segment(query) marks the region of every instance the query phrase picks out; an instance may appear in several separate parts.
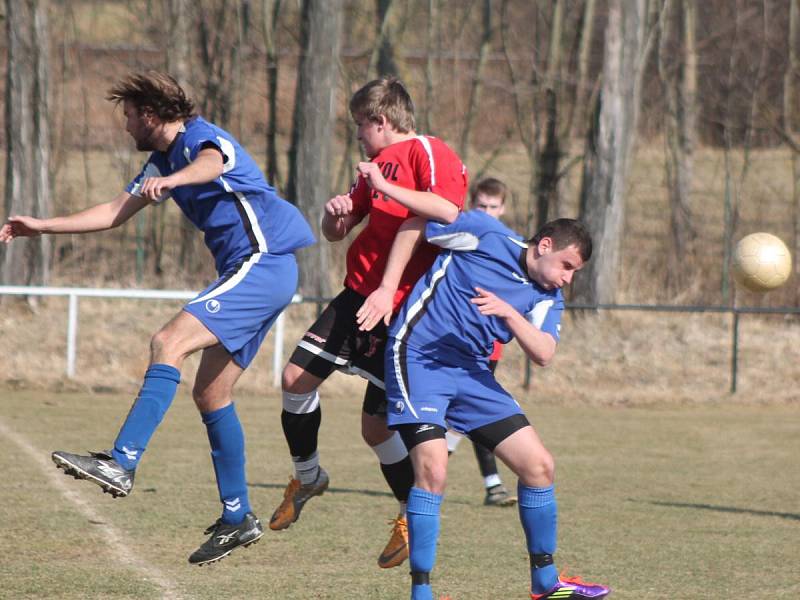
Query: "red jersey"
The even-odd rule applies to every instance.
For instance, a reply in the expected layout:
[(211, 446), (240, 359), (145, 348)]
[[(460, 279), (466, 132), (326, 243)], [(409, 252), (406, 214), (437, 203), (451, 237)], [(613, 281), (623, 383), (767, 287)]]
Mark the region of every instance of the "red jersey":
[(503, 352), (503, 344), (495, 340), (493, 344), (493, 349), (492, 353), (489, 358), (490, 361), (499, 361), (502, 356)]
[[(415, 215), (395, 200), (370, 188), (365, 178), (359, 176), (349, 193), (353, 203), (353, 215), (361, 219), (369, 214), (369, 222), (349, 247), (346, 260), (347, 272), (343, 285), (364, 296), (368, 296), (380, 285), (393, 241), (401, 224)], [(393, 184), (410, 189), (435, 193), (462, 209), (467, 193), (467, 175), (465, 167), (455, 152), (439, 139), (429, 136), (416, 136), (415, 138), (393, 144), (383, 149), (371, 161), (380, 165), (385, 179)], [(438, 248), (423, 241), (412, 256), (402, 276), (394, 301), (395, 310), (401, 305), (417, 281), (433, 264)]]

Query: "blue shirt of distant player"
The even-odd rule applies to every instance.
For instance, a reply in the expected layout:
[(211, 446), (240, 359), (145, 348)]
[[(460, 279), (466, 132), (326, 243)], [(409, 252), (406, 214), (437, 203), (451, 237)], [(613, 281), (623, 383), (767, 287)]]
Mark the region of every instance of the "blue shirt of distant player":
[(525, 258), (528, 245), (521, 237), (496, 219), (481, 211), (462, 212), (451, 225), (429, 221), (424, 232), (428, 242), (448, 250), (439, 254), (433, 266), (418, 282), (391, 327), (388, 335), (441, 363), (456, 366), (474, 367), (476, 363), (488, 362), (495, 339), (506, 344), (513, 336), (504, 319), (494, 316), (483, 316), (470, 300), (476, 296), (475, 288), (480, 287), (495, 294), (529, 319), (538, 328), (559, 340), (560, 322), (564, 306), (563, 295), (559, 289), (545, 290), (528, 277)]
[(257, 253), (286, 254), (314, 243), (315, 239), (308, 224), (296, 207), (277, 196), (274, 189), (267, 182), (255, 162), (229, 133), (198, 116), (185, 121), (184, 127), (165, 152), (153, 151), (140, 173), (126, 188), (126, 192), (137, 195), (144, 177), (167, 176), (185, 167), (193, 161), (202, 149), (212, 147), (219, 149), (224, 158), (223, 175), (205, 184), (181, 186), (173, 189), (170, 194), (187, 218), (204, 233), (205, 242), (214, 257), (218, 273), (222, 274), (232, 266)]

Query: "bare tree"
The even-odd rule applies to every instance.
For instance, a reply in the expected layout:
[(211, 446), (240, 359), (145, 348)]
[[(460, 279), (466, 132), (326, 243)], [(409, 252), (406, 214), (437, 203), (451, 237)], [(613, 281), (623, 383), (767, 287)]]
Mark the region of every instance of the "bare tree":
[(468, 162), (472, 129), (477, 112), (482, 85), (483, 72), (487, 59), (493, 34), (493, 0), (484, 0), (482, 4), (481, 20), (483, 27), (478, 50), (478, 58), (472, 78), (468, 103), (460, 140), (459, 153), (464, 163)]
[[(301, 55), (299, 63), (292, 140), (289, 155), (288, 197), (300, 208), (319, 235), (320, 214), (324, 203), (329, 199), (331, 180), (331, 142), (334, 121), (332, 115), (335, 96), (342, 15), (342, 0), (304, 0), (302, 8), (301, 33)], [(300, 254), (300, 286), (304, 294), (322, 296), (329, 294), (328, 267), (328, 244), (317, 244), (314, 248)]]
[(647, 0), (609, 0), (601, 88), (598, 99), (595, 120), (588, 134), (584, 156), (584, 170), (581, 194), (581, 216), (593, 236), (595, 248), (594, 257), (573, 283), (574, 298), (583, 304), (614, 303), (619, 280), (621, 247), (625, 210), (625, 189), (635, 137), (640, 104), (641, 71), (645, 64)]
[[(797, 105), (797, 78), (800, 73), (798, 69), (798, 28), (800, 24), (800, 8), (797, 1), (791, 1), (790, 5), (788, 39), (788, 58), (786, 70), (784, 75), (783, 118), (783, 129), (793, 142), (795, 137), (795, 127), (798, 116)], [(795, 143), (792, 147), (792, 182), (793, 245), (794, 265), (795, 275), (800, 274), (800, 223), (800, 143)], [(795, 286), (795, 302), (800, 301), (800, 287)]]
[(278, 166), (277, 149), (277, 116), (278, 100), (277, 96), (279, 68), (279, 55), (276, 42), (281, 10), (281, 0), (263, 0), (262, 12), (263, 20), (263, 37), (266, 53), (267, 120), (266, 141), (266, 172), (268, 181), (277, 188), (281, 187), (281, 179)]
[[(6, 156), (5, 210), (7, 215), (24, 214), (40, 217), (48, 216), (51, 192), (49, 112), (48, 93), (49, 71), (48, 0), (7, 0), (5, 4), (7, 41), (6, 110), (5, 118)], [(49, 278), (50, 258), (49, 236), (40, 236), (0, 248), (0, 282), (10, 284), (45, 284)]]
[[(692, 223), (690, 199), (692, 180), (693, 155), (695, 142), (697, 71), (697, 53), (695, 41), (696, 13), (695, 0), (666, 0), (658, 54), (658, 70), (664, 92), (665, 103), (664, 118), (664, 138), (666, 147), (665, 170), (670, 209), (670, 237), (667, 276), (667, 287), (674, 292), (683, 290), (691, 274), (687, 268), (692, 262), (694, 231)], [(678, 25), (674, 34), (672, 26), (674, 22)]]

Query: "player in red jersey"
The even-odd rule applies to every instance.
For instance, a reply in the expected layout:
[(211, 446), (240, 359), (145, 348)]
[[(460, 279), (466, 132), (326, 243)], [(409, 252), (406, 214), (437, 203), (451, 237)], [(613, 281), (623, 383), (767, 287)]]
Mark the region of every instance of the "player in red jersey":
[[(439, 139), (415, 134), (414, 104), (401, 82), (395, 78), (384, 78), (370, 82), (355, 93), (350, 102), (350, 112), (357, 126), (358, 138), (371, 161), (358, 163), (358, 177), (348, 194), (335, 196), (325, 206), (321, 229), (328, 241), (339, 241), (368, 216), (368, 222), (349, 247), (346, 261), (347, 271), (342, 292), (334, 298), (300, 340), (284, 370), (282, 380), (283, 400), (282, 423), (294, 466), (294, 474), (270, 523), (271, 530), (285, 529), (295, 522), (308, 499), (324, 492), (330, 482), (327, 473), (320, 467), (317, 445), (321, 416), (318, 387), (335, 369), (362, 376), (368, 380), (362, 410), (362, 436), (378, 457), (382, 472), (400, 505), (399, 516), (393, 520), (392, 537), (377, 561), (384, 569), (400, 565), (408, 556), (405, 504), (414, 479), (413, 469), (405, 446), (399, 435), (386, 427), (386, 402), (383, 382), (386, 329), (384, 322), (370, 331), (361, 331), (355, 317), (366, 297), (380, 285), (391, 245), (401, 224), (415, 215), (434, 220), (453, 220), (463, 206), (467, 191), (467, 172), (458, 155)], [(416, 251), (404, 274), (392, 302), (397, 310), (420, 276), (432, 265), (437, 251), (427, 243)]]
[[(475, 454), (484, 483), (485, 491), (484, 504), (488, 506), (512, 506), (517, 503), (517, 498), (509, 493), (501, 479), (494, 454), (484, 446), (479, 443), (472, 441)], [(485, 178), (477, 183), (471, 195), (470, 208), (474, 210), (480, 210), (499, 220), (505, 211), (505, 201), (507, 193), (507, 186), (500, 180), (493, 178)], [(494, 373), (503, 351), (503, 345), (495, 340), (492, 354), (489, 359), (490, 370)], [(449, 430), (446, 435), (449, 455), (453, 453), (463, 438), (460, 434)]]

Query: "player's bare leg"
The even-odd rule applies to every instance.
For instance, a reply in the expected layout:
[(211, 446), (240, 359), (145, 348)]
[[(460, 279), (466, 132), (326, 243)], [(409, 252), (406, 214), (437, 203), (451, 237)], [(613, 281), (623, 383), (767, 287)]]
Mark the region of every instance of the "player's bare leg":
[(518, 490), (520, 519), (525, 532), (531, 567), (531, 599), (538, 600), (549, 598), (567, 598), (584, 599), (606, 597), (610, 591), (606, 586), (585, 582), (578, 577), (568, 578), (559, 576), (553, 558), (556, 550), (557, 510), (553, 483), (554, 479), (554, 460), (533, 428), (528, 425), (514, 432), (497, 445), (495, 453), (519, 478)]
[(149, 441), (172, 402), (180, 379), (180, 367), (187, 356), (198, 350), (218, 343), (216, 337), (195, 317), (182, 311), (153, 336), (151, 343), (151, 361), (142, 388), (117, 437), (113, 450), (91, 453), (87, 456), (60, 451), (53, 452), (52, 459), (57, 467), (78, 479), (85, 479), (96, 484), (114, 497), (124, 497), (131, 493), (134, 481), (135, 469)]

